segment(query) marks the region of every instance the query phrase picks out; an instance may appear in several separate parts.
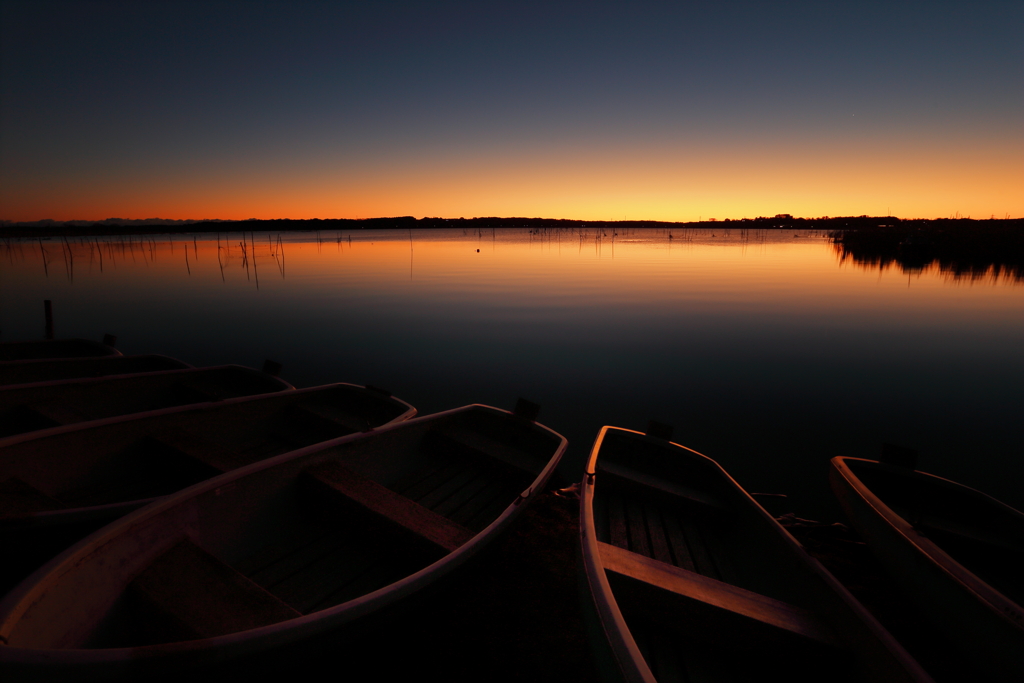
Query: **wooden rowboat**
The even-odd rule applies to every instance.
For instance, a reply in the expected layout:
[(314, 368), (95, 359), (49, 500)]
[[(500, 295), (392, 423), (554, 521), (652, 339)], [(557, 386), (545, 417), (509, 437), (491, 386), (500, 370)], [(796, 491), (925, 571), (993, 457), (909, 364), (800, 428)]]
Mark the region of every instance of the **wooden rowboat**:
[(250, 665), (287, 647), (290, 654), (300, 645), (395, 607), (460, 567), (510, 524), (543, 486), (565, 450), (566, 439), (524, 416), (476, 405), (419, 418), (294, 451), (225, 474), (158, 501), (110, 524), (51, 561), (0, 601), (0, 667), (8, 679), (144, 677), (198, 666), (207, 675), (216, 664)]
[(904, 466), (848, 457), (832, 458), (831, 485), (851, 523), (865, 539), (882, 564), (936, 626), (982, 668), (1002, 680), (1024, 681), (1024, 514), (972, 488)]
[(183, 406), (27, 433), (0, 440), (0, 543), (10, 558), (0, 566), (0, 595), (62, 549), (107, 523), (162, 496), (233, 469), (301, 447), (409, 419), (417, 412), (412, 406), (379, 389), (344, 384), (331, 385)]
[(36, 359), (84, 357), (118, 356), (122, 354), (117, 349), (102, 343), (84, 339), (59, 339), (55, 340), (38, 340), (18, 342), (8, 342), (0, 343), (0, 362), (12, 362)]
[(51, 427), (176, 406), (293, 389), (287, 382), (256, 370), (234, 365), (203, 368), (192, 368), (103, 377), (52, 381), (0, 387), (0, 438)]
[(581, 489), (581, 541), (584, 584), (595, 627), (592, 634), (604, 673), (609, 680), (636, 682), (774, 680), (927, 681), (928, 676), (854, 598), (713, 460), (665, 439), (615, 427), (603, 427), (594, 445)]
[(121, 355), (78, 358), (41, 359), (0, 362), (0, 385), (26, 384), (39, 382), (137, 373), (188, 368), (192, 366), (173, 358), (156, 354), (128, 356)]

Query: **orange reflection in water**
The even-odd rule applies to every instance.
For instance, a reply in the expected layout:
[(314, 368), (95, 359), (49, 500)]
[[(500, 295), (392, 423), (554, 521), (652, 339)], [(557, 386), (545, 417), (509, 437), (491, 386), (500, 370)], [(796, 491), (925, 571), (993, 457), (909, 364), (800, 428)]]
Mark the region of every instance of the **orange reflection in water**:
[(373, 292), (422, 299), (492, 301), (515, 306), (597, 308), (631, 305), (649, 309), (683, 304), (704, 308), (801, 313), (870, 308), (876, 315), (910, 306), (913, 312), (959, 309), (976, 313), (1021, 301), (1024, 289), (998, 279), (955, 280), (933, 268), (909, 274), (892, 267), (873, 269), (840, 260), (821, 232), (767, 231), (755, 234), (724, 230), (639, 230), (620, 233), (593, 230), (502, 230), (392, 232), (388, 231), (320, 234), (241, 234), (28, 240), (9, 242), (5, 247), (10, 289), (73, 286), (83, 289), (130, 288), (137, 293), (162, 288), (183, 293), (204, 287), (296, 292), (309, 299)]
[(823, 454), (873, 455), (879, 441), (909, 444), (929, 453), (933, 468), (1009, 502), (1019, 501), (1020, 464), (1006, 457), (1019, 441), (1019, 388), (1024, 371), (1019, 353), (1024, 337), (1024, 286), (1006, 281), (952, 281), (934, 269), (908, 274), (898, 268), (872, 269), (840, 260), (823, 234), (712, 230), (601, 232), (502, 230), (210, 235), (20, 241), (0, 243), (0, 324), (4, 341), (43, 335), (42, 299), (52, 299), (58, 335), (98, 338), (105, 332), (117, 333), (126, 353), (164, 353), (198, 365), (228, 363), (259, 365), (266, 357), (284, 363), (287, 379), (302, 387), (341, 380), (386, 386), (427, 413), (473, 402), (507, 405), (520, 394), (545, 405), (544, 419), (584, 451), (602, 423), (642, 428), (651, 417), (686, 425), (686, 441), (699, 450), (722, 456), (740, 481), (761, 490), (796, 492), (818, 501), (828, 497), (819, 476)]

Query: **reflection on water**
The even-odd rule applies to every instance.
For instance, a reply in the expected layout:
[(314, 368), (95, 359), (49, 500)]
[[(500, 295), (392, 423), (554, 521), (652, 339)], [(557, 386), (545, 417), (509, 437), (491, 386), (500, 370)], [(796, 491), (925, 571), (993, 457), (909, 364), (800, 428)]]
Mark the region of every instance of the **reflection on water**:
[(200, 248), (206, 257), (215, 258), (222, 282), (227, 280), (226, 271), (237, 270), (259, 289), (259, 275), (256, 254), (273, 263), (280, 275), (284, 277), (284, 252), (281, 236), (265, 235), (267, 241), (257, 247), (254, 235), (247, 233), (241, 235), (218, 237), (212, 241), (205, 237), (201, 243), (198, 236), (130, 236), (75, 238), (59, 237), (30, 240), (7, 240), (2, 247), (9, 266), (39, 263), (45, 277), (62, 275), (73, 282), (77, 261), (79, 273), (104, 273), (104, 268), (128, 267), (132, 264), (155, 265), (158, 259), (166, 261), (179, 255), (184, 259), (178, 263), (190, 277), (194, 266), (198, 267)]
[(259, 367), (266, 357), (283, 363), (283, 377), (300, 386), (343, 380), (385, 386), (426, 413), (476, 401), (510, 408), (520, 394), (542, 404), (541, 420), (571, 439), (566, 467), (573, 478), (602, 423), (643, 429), (651, 418), (674, 424), (678, 441), (716, 458), (750, 490), (788, 493), (793, 507), (808, 514), (833, 512), (826, 482), (828, 458), (837, 455), (874, 457), (881, 442), (902, 443), (922, 451), (922, 468), (978, 487), (1022, 508), (1019, 416), (1024, 382), (1024, 289), (1014, 278), (987, 277), (965, 288), (934, 267), (907, 272), (897, 268), (866, 270), (840, 258), (822, 232), (727, 230), (715, 230), (477, 230), (282, 234), (270, 233), (13, 240), (4, 243), (0, 295), (0, 333), (5, 341), (43, 336), (42, 299), (53, 299), (57, 336), (97, 337), (114, 332), (126, 353), (165, 353), (199, 365), (237, 362)]
[(868, 271), (883, 271), (897, 269), (905, 275), (919, 275), (923, 273), (940, 276), (946, 282), (952, 284), (998, 284), (1019, 285), (1024, 284), (1024, 265), (997, 263), (957, 258), (940, 258), (934, 254), (934, 248), (929, 245), (911, 245), (885, 253), (857, 250), (838, 243), (833, 246), (841, 262), (849, 262)]
[(895, 222), (891, 225), (860, 225), (855, 229), (840, 230), (833, 234), (835, 249), (841, 261), (848, 261), (867, 269), (886, 269), (898, 266), (906, 275), (935, 270), (952, 283), (1001, 282), (1024, 283), (1024, 220), (974, 221), (963, 219)]

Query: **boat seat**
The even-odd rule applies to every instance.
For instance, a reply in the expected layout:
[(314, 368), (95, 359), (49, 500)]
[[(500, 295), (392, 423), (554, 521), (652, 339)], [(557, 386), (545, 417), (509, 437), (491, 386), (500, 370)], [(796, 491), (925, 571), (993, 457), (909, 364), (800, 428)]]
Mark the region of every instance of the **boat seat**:
[(166, 394), (155, 407), (157, 408), (217, 401), (222, 400), (223, 396), (210, 389), (182, 381), (168, 387)]
[(148, 498), (168, 494), (222, 473), (221, 470), (198, 457), (158, 438), (146, 436), (108, 459), (102, 471), (97, 470), (96, 475), (82, 480), (74, 487), (58, 493), (60, 499), (70, 506), (81, 507)]
[(373, 426), (365, 417), (358, 417), (343, 409), (333, 405), (310, 401), (296, 405), (295, 412), (301, 411), (328, 421), (345, 429), (337, 435), (344, 435), (349, 433), (364, 432), (372, 430)]
[(188, 430), (172, 426), (168, 426), (145, 438), (153, 446), (171, 452), (178, 458), (193, 461), (201, 468), (208, 471), (206, 478), (237, 468), (237, 464), (230, 461), (228, 450), (222, 444), (211, 440), (200, 430)]
[(951, 538), (997, 549), (1020, 556), (1024, 556), (1024, 537), (1016, 538), (1010, 533), (1001, 533), (997, 530), (991, 530), (945, 518), (921, 515), (913, 526), (915, 530), (927, 537), (932, 536), (940, 537), (947, 536)]
[(329, 461), (307, 468), (303, 474), (306, 490), (314, 502), (329, 508), (339, 503), (348, 512), (354, 511), (372, 520), (386, 529), (403, 537), (436, 556), (442, 556), (454, 551), (473, 537), (472, 532), (447, 518), (380, 484), (354, 472), (334, 461)]
[(747, 643), (775, 643), (785, 640), (833, 646), (834, 641), (826, 626), (809, 611), (785, 602), (655, 560), (603, 542), (598, 542), (599, 552), (611, 586), (621, 604), (633, 605), (646, 616), (677, 628), (691, 627), (697, 637), (723, 642), (740, 638)]
[(30, 484), (16, 477), (11, 477), (0, 483), (0, 519), (20, 517), (40, 512), (63, 509), (67, 506), (39, 490)]
[(188, 640), (229, 634), (276, 623), (301, 616), (301, 614), (243, 575), (186, 538), (157, 558), (129, 584), (127, 594), (145, 623), (149, 641)]
[(428, 448), (440, 450), (454, 450), (456, 454), (464, 454), (470, 456), (472, 460), (497, 461), (535, 476), (542, 469), (529, 455), (522, 450), (494, 439), (484, 434), (472, 431), (449, 428), (444, 430), (434, 429), (427, 433), (425, 443)]
[(360, 431), (366, 431), (368, 426), (352, 425), (344, 424), (305, 405), (293, 405), (275, 420), (271, 435), (295, 444), (295, 448), (322, 442)]
[(26, 408), (48, 420), (60, 425), (77, 423), (90, 419), (89, 415), (77, 409), (58, 400), (42, 402), (27, 405)]
[(661, 493), (666, 494), (673, 499), (680, 499), (719, 512), (726, 512), (730, 509), (715, 496), (699, 489), (672, 482), (611, 462), (603, 463), (598, 463), (598, 472), (608, 474), (618, 481), (632, 482)]
[(0, 438), (57, 426), (61, 424), (26, 406), (22, 405), (0, 412)]

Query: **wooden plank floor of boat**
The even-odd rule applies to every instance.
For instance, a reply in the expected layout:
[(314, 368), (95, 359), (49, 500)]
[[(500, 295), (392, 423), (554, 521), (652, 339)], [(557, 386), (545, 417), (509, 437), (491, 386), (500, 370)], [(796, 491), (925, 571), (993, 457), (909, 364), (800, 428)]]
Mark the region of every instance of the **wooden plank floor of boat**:
[[(687, 598), (672, 595), (655, 585), (640, 586), (609, 569), (608, 576), (636, 643), (659, 683), (761, 681), (771, 670), (789, 680), (846, 680), (836, 666), (846, 655), (830, 644), (830, 635), (813, 616), (799, 608), (761, 594), (733, 586), (742, 584), (742, 574), (729, 562), (717, 539), (729, 521), (715, 500), (703, 496), (672, 504), (666, 497), (644, 496), (639, 487), (607, 485), (616, 477), (605, 477), (599, 503), (593, 507), (599, 546), (633, 559), (633, 564), (661, 565), (661, 575), (692, 573), (684, 583), (696, 585), (692, 594), (699, 597), (703, 591), (726, 594), (721, 602), (739, 601), (723, 612), (713, 601), (706, 606), (690, 602), (686, 611), (700, 613), (691, 626), (681, 626), (659, 613), (659, 608)], [(761, 611), (761, 618), (751, 618), (750, 613)], [(685, 595), (687, 586), (675, 586)], [(616, 568), (623, 573), (628, 562)]]
[[(431, 563), (488, 525), (533, 480), (529, 473), (469, 452), (464, 445), (454, 444), (444, 438), (432, 436), (425, 441), (424, 449), (433, 455), (429, 463), (386, 488), (330, 467), (322, 473), (329, 482), (333, 475), (347, 481), (336, 481), (339, 487), (323, 486), (312, 471), (304, 474), (306, 488), (314, 483), (319, 491), (307, 501), (313, 504), (301, 526), (285, 541), (260, 549), (235, 566), (245, 575), (302, 613), (308, 613), (330, 607), (384, 586)], [(393, 526), (411, 521), (392, 519), (374, 524), (372, 518), (361, 517), (357, 525), (329, 526), (315, 501), (335, 494), (345, 499), (341, 504), (363, 506), (369, 501), (360, 500), (368, 488), (377, 489), (372, 495), (388, 495), (393, 513), (418, 514), (409, 510), (422, 508), (420, 522), (446, 527), (459, 538), (449, 549), (442, 544), (433, 553), (422, 544), (390, 543), (381, 538), (381, 523)], [(356, 489), (349, 488), (357, 478), (361, 480)], [(375, 514), (388, 516), (381, 507)]]

